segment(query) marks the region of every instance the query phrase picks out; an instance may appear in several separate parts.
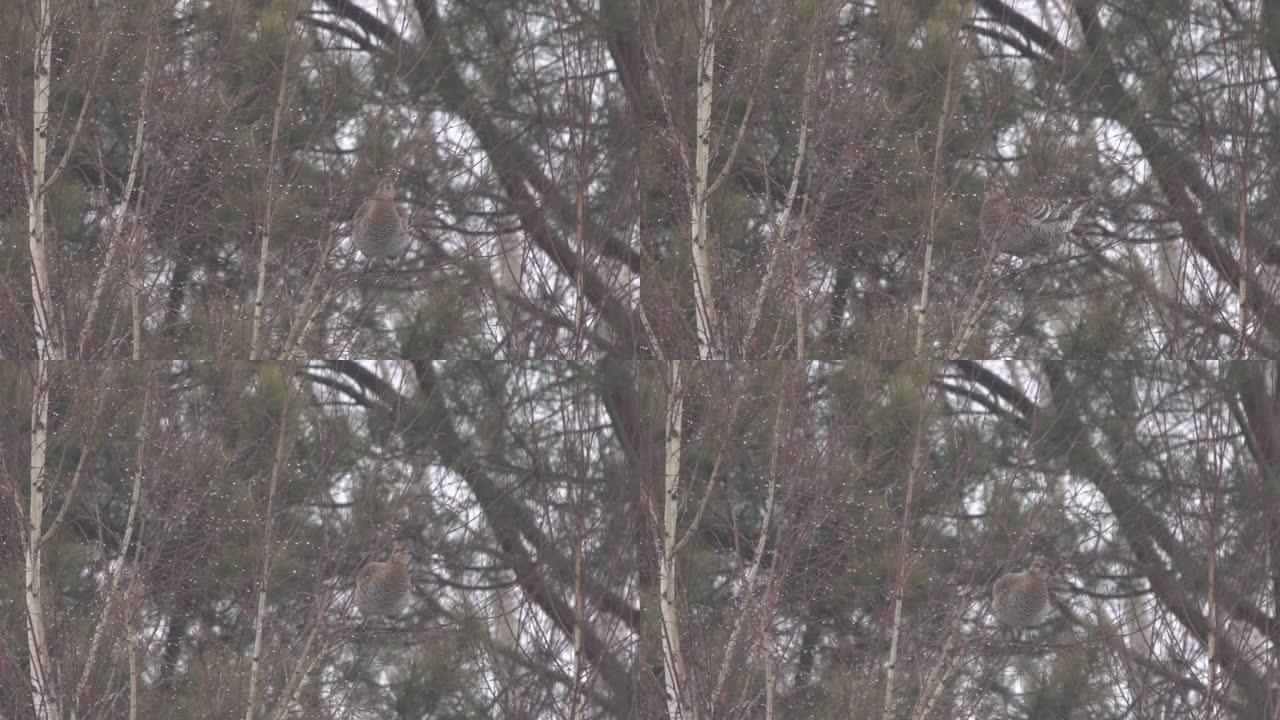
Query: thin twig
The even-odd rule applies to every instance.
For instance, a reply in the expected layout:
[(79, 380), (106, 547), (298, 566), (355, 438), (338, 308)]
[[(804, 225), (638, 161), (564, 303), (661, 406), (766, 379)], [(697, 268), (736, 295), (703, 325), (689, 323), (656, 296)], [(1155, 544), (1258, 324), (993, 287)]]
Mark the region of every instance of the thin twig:
[[(767, 495), (754, 552), (754, 559), (748, 571), (742, 592), (743, 604), (738, 613), (719, 670), (715, 687), (709, 699), (712, 705), (712, 716), (714, 716), (715, 705), (721, 694), (729, 673), (731, 662), (735, 653), (751, 610), (750, 605), (759, 574), (770, 529), (776, 494), (779, 449), (784, 431), (784, 412), (787, 408), (785, 387), (791, 373), (782, 373), (783, 388), (779, 388), (778, 399), (776, 407), (769, 467)], [(802, 360), (796, 361), (803, 367)]]
[[(745, 358), (752, 342), (763, 308), (771, 280), (781, 255), (791, 211), (798, 190), (801, 170), (805, 155), (810, 112), (809, 113), (817, 43), (812, 43), (805, 72), (804, 89), (801, 111), (801, 123), (797, 145), (797, 152), (793, 164), (791, 180), (781, 218), (774, 228), (772, 240), (772, 251), (759, 287), (753, 311), (743, 338), (741, 353)], [(821, 13), (815, 13), (815, 25)], [(764, 175), (768, 179), (768, 171)]]
[(305, 678), (311, 672), (314, 662), (311, 653), (318, 630), (323, 623), (323, 618), (329, 607), (332, 596), (332, 588), (326, 587), (318, 603), (316, 612), (312, 618), (306, 640), (291, 673), (286, 681), (279, 705), (274, 715), (274, 720), (283, 720), (289, 708), (295, 700)]
[[(151, 67), (151, 48), (153, 44), (149, 39), (144, 55), (143, 76), (143, 86), (139, 98), (139, 113), (134, 135), (134, 144), (123, 196), (123, 212), (116, 218), (105, 259), (100, 268), (84, 323), (82, 327), (78, 344), (77, 356), (83, 358), (86, 345), (116, 253), (125, 236), (125, 229), (131, 218), (128, 208), (134, 191), (143, 144), (144, 132), (147, 116), (147, 99), (154, 74)], [(141, 197), (135, 204), (135, 214), (140, 207)], [(101, 167), (101, 149), (99, 144), (98, 153)]]
[(97, 622), (75, 694), (72, 700), (73, 714), (78, 715), (80, 700), (86, 690), (99, 648), (104, 637), (108, 615), (112, 605), (116, 601), (121, 579), (124, 573), (140, 504), (142, 478), (144, 470), (145, 450), (149, 434), (151, 395), (151, 383), (147, 379), (144, 389), (143, 405), (139, 427), (135, 460), (136, 464), (124, 534), (121, 541), (120, 566), (112, 573), (109, 589), (103, 605), (102, 613)]
[(281, 351), (279, 359), (285, 360), (289, 359), (293, 346), (301, 341), (307, 331), (316, 311), (324, 302), (313, 303), (313, 296), (336, 242), (335, 232), (330, 227), (325, 245), (312, 271), (297, 317), (300, 321), (296, 320), (287, 337)]

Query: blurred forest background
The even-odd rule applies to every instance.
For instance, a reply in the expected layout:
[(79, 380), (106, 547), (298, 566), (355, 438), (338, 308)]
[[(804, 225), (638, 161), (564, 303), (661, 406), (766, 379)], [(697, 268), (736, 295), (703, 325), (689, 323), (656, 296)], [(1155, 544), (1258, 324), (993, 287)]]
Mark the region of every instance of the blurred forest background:
[[(0, 719), (285, 718), (1250, 718), (1280, 718), (1280, 369), (1280, 177), (1280, 4), (1273, 0), (598, 0), (15, 0), (0, 12)], [(984, 246), (975, 227), (984, 186), (1001, 177), (1015, 196), (1091, 197), (1094, 207), (1073, 241), (1038, 257), (1010, 258)], [(1053, 611), (1011, 642), (990, 617), (990, 584), (1040, 554), (1052, 560)], [(387, 174), (414, 239), (405, 258), (371, 266), (352, 247), (351, 216)], [(415, 601), (400, 618), (361, 618), (352, 603), (354, 575), (402, 539), (411, 546)]]

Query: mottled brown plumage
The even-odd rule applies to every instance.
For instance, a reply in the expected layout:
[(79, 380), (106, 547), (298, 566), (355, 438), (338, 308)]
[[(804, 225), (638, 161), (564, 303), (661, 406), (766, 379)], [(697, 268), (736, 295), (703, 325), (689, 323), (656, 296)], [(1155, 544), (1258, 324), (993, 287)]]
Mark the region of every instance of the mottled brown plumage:
[(396, 206), (393, 180), (385, 178), (380, 181), (374, 194), (362, 203), (353, 221), (352, 230), (353, 241), (362, 254), (369, 258), (396, 258), (403, 254), (409, 242), (407, 227)]
[(1008, 198), (1003, 180), (997, 177), (989, 180), (985, 191), (979, 217), (979, 228), (984, 242), (997, 244), (1000, 251), (1018, 257), (1051, 253), (1059, 246), (1068, 242), (1077, 221), (1087, 205), (1087, 201), (1060, 201), (1037, 197)]
[(357, 573), (355, 595), (355, 602), (362, 615), (398, 615), (408, 602), (410, 594), (410, 556), (407, 544), (398, 541), (393, 547), (392, 555), (388, 562), (370, 562)]
[(994, 584), (992, 594), (992, 611), (1001, 624), (1014, 629), (1022, 628), (1038, 623), (1048, 609), (1049, 595), (1047, 580), (1050, 573), (1050, 564), (1045, 557), (1036, 557), (1028, 571), (1019, 573), (1009, 573), (999, 578)]

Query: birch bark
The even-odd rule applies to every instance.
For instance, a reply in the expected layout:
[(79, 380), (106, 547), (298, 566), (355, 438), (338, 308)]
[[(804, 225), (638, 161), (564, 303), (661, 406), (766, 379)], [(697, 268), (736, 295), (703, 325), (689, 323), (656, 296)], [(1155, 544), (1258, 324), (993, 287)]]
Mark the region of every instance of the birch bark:
[(64, 358), (63, 347), (50, 322), (52, 308), (48, 268), (44, 202), (52, 37), (52, 17), (50, 0), (38, 0), (35, 23), (32, 175), (29, 194), (29, 241), (36, 354), (31, 419), (31, 435), (28, 530), (24, 552), (24, 577), (30, 681), (33, 707), (37, 720), (58, 720), (62, 715), (52, 683), (52, 667), (47, 644), (43, 600), (41, 550), (43, 530), (42, 518), (47, 480), (46, 460), (51, 366)]

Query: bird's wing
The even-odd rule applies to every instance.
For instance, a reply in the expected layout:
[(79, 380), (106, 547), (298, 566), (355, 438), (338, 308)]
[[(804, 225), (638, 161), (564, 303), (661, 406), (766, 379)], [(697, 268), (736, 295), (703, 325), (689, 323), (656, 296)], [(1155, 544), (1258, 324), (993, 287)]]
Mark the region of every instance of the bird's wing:
[(997, 219), (1007, 211), (1008, 201), (1003, 198), (996, 198), (984, 202), (981, 207), (979, 213), (979, 217), (989, 221)]
[(358, 220), (367, 216), (371, 208), (374, 198), (367, 198), (362, 201), (355, 214), (355, 219)]
[(1081, 206), (1078, 202), (1062, 202), (1039, 197), (1025, 197), (1012, 200), (1016, 212), (1041, 222), (1052, 222), (1073, 221)]
[(361, 568), (357, 573), (356, 580), (357, 585), (362, 585), (367, 581), (369, 577), (376, 569), (375, 564), (371, 563)]
[(1006, 592), (1013, 580), (1011, 575), (1006, 574), (997, 579), (994, 584), (992, 590), (993, 596), (1002, 594)]
[(996, 198), (984, 202), (979, 211), (979, 230), (986, 235), (993, 235), (1003, 229), (1002, 225), (1008, 215), (1008, 201), (1004, 198)]

